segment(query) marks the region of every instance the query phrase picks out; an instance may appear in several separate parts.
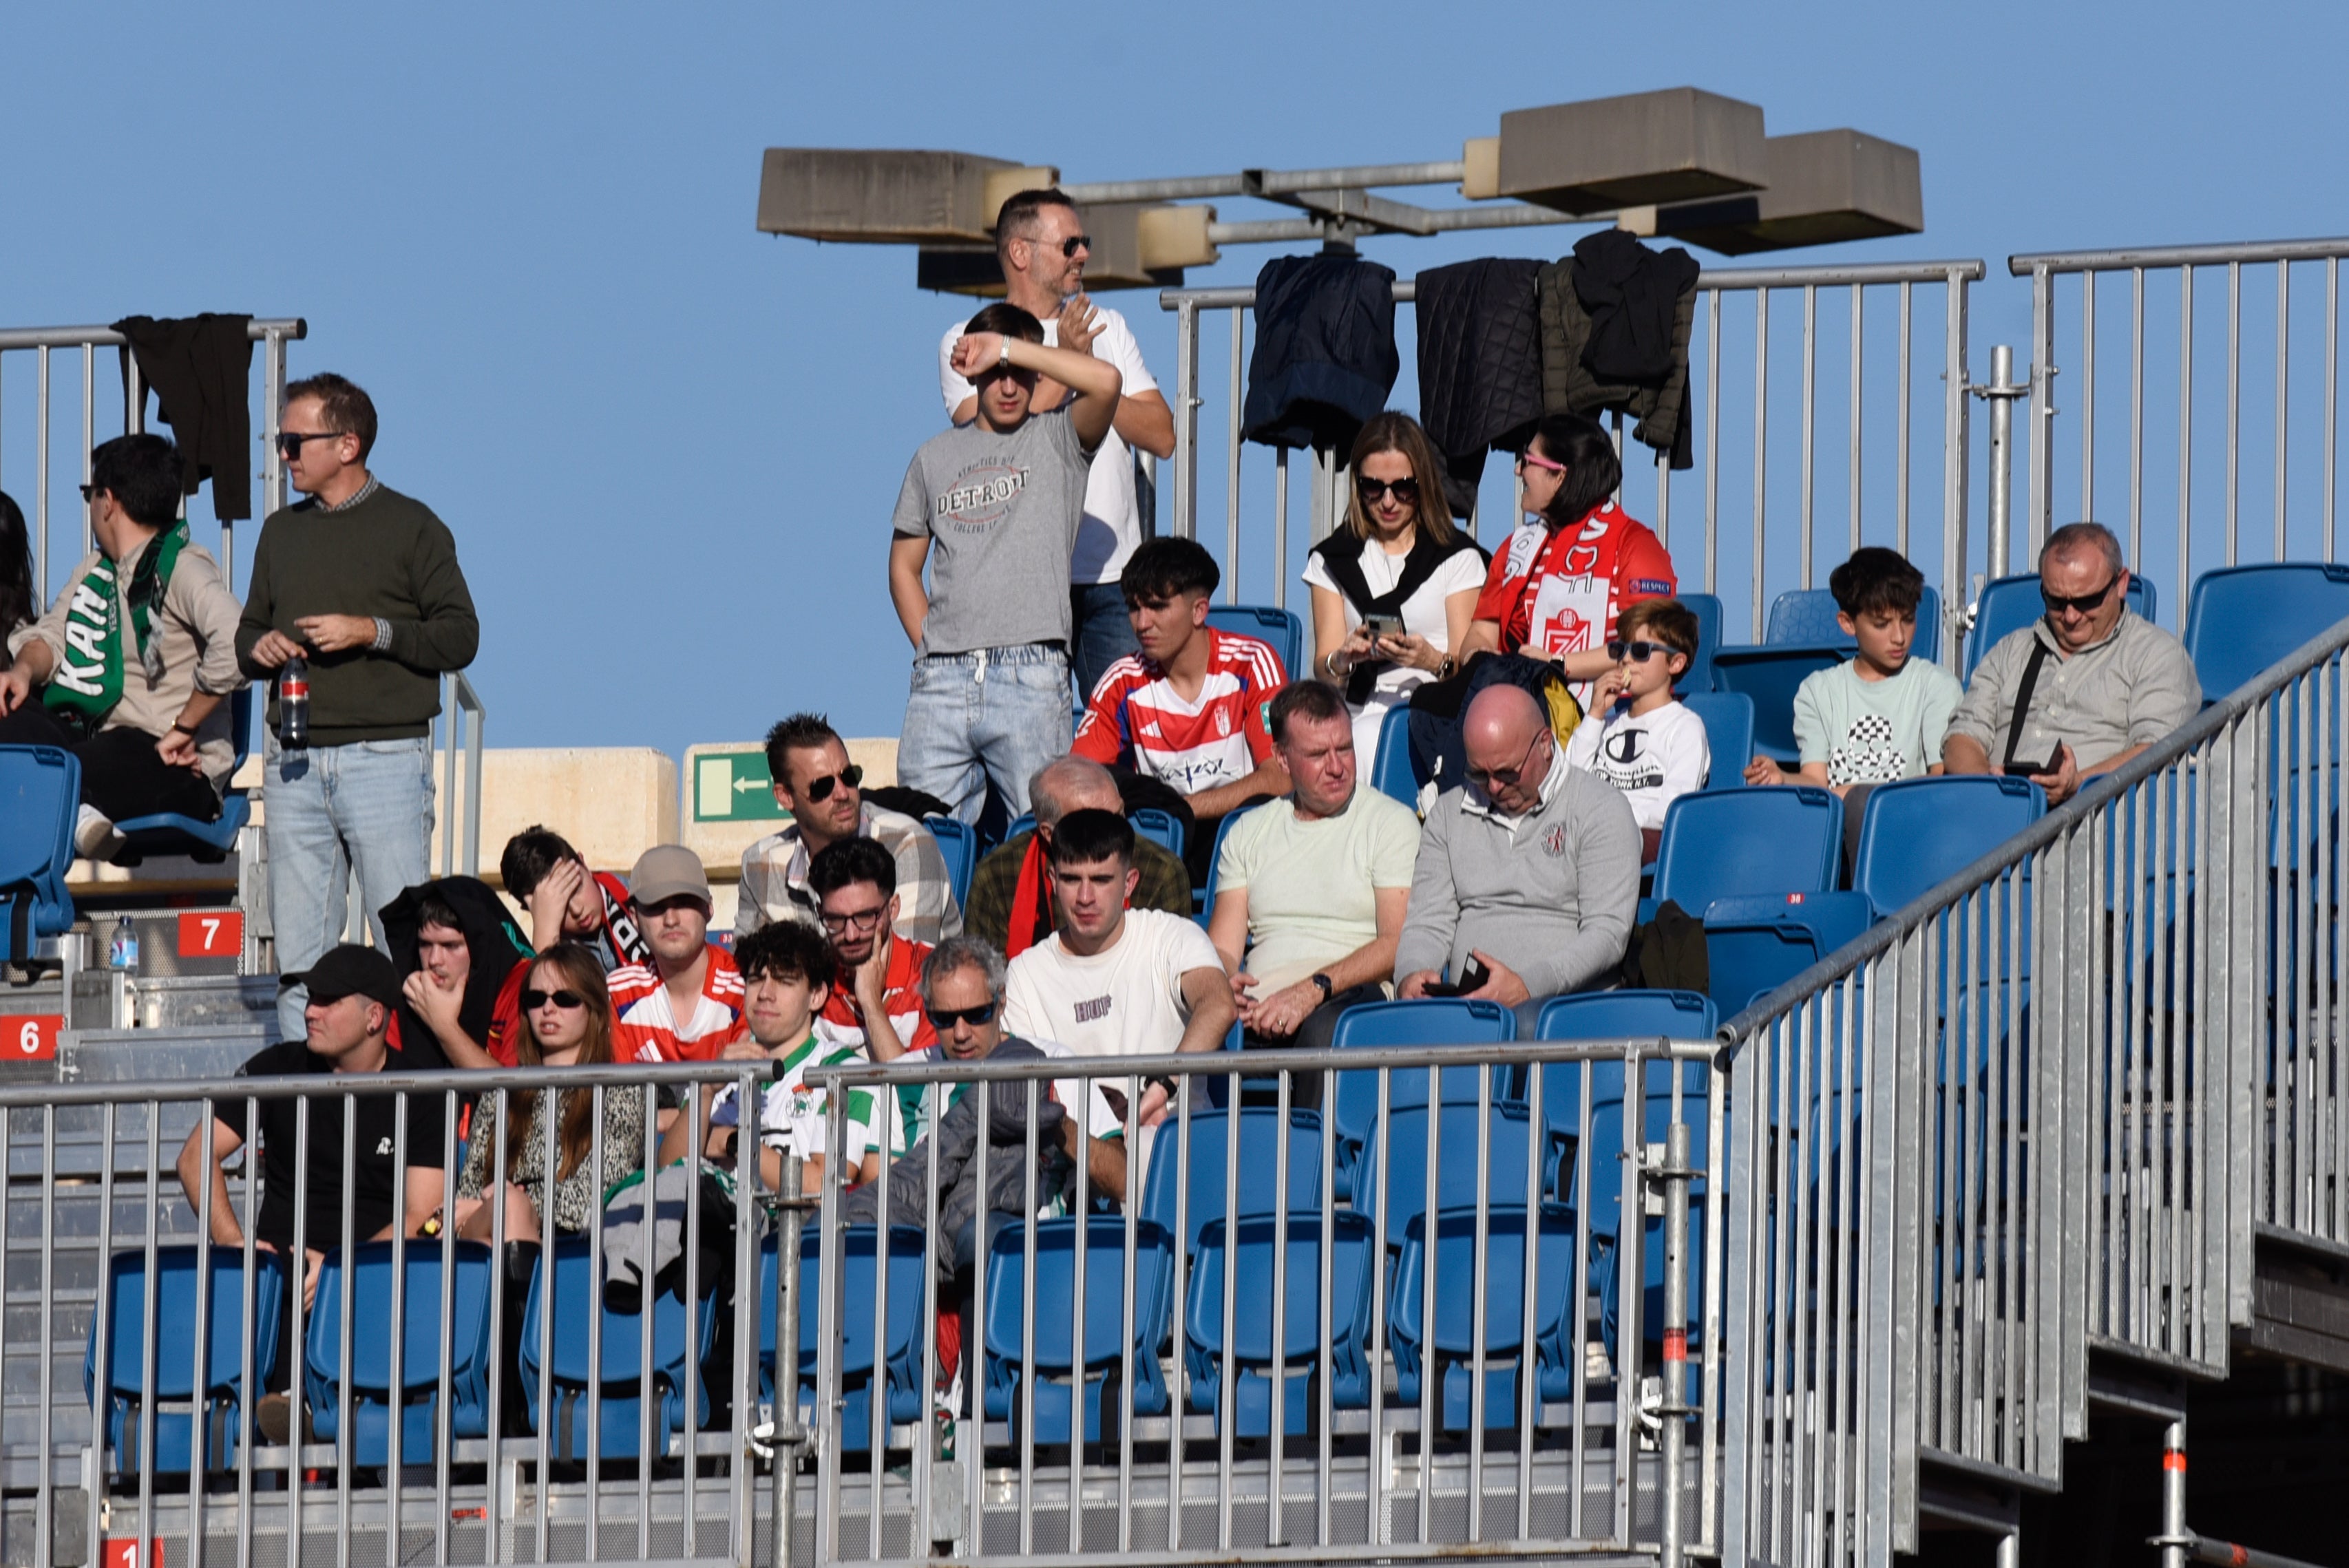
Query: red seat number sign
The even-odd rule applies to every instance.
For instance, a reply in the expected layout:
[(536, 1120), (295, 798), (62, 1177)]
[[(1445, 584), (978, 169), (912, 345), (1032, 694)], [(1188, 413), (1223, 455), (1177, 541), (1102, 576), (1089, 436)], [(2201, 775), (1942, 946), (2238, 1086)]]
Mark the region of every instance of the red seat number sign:
[(243, 914), (232, 911), (207, 913), (182, 913), (177, 919), (177, 955), (185, 958), (236, 958), (242, 951)]
[(58, 1035), (64, 1022), (62, 1015), (0, 1015), (0, 1059), (21, 1061), (55, 1059)]

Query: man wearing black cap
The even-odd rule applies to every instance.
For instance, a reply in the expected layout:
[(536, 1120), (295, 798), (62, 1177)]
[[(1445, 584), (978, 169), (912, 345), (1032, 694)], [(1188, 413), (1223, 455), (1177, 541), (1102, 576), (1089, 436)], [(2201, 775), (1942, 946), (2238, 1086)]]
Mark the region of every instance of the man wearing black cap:
[[(396, 1098), (387, 1093), (360, 1093), (352, 1099), (355, 1139), (344, 1149), (345, 1103), (337, 1092), (357, 1086), (338, 1081), (320, 1096), (218, 1101), (208, 1138), (201, 1126), (190, 1134), (177, 1164), (183, 1189), (218, 1246), (242, 1247), (244, 1234), (221, 1167), (246, 1141), (248, 1102), (261, 1142), (262, 1196), (256, 1227), (256, 1247), (290, 1258), (295, 1252), (297, 1181), (305, 1198), (301, 1280), (305, 1309), (315, 1299), (319, 1265), (326, 1252), (343, 1244), (343, 1207), (347, 1194), (353, 1240), (388, 1238), (396, 1221), (412, 1236), (443, 1202), (444, 1100), (440, 1095), (409, 1095), (406, 1114), (404, 1191), (394, 1189), (399, 1144)], [(386, 1036), (401, 992), (391, 964), (379, 952), (345, 944), (328, 951), (307, 971), (283, 976), (281, 984), (306, 985), (306, 1038), (267, 1047), (245, 1062), (239, 1075), (255, 1078), (335, 1074), (354, 1078), (384, 1072), (389, 1052)], [(271, 1387), (285, 1387), (294, 1363), (290, 1303)], [(283, 1439), (284, 1412), (266, 1399), (258, 1413), (264, 1434)], [(310, 1100), (305, 1130), (298, 1119), (303, 1099)]]

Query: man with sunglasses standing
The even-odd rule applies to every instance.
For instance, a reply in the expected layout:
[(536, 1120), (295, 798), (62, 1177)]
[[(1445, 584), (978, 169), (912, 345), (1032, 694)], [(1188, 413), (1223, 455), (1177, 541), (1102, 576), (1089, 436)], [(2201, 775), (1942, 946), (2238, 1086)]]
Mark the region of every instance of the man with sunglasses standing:
[(1467, 781), (1441, 794), (1424, 822), (1405, 920), (1393, 959), (1401, 996), (1454, 995), (1495, 1001), (1517, 1011), (1519, 1037), (1530, 1037), (1543, 1000), (1607, 982), (1624, 956), (1639, 898), (1641, 840), (1632, 810), (1623, 793), (1593, 774), (1568, 766), (1541, 706), (1521, 686), (1495, 684), (1472, 698), (1462, 719)]
[[(273, 681), (264, 795), (272, 923), (280, 971), (305, 972), (336, 942), (344, 925), (350, 879), (357, 878), (378, 948), (388, 945), (379, 912), (409, 886), (427, 881), (433, 807), (429, 733), (443, 673), (466, 668), (478, 651), (479, 624), (450, 531), (427, 506), (382, 484), (367, 467), (378, 430), (376, 409), (365, 391), (343, 377), (326, 373), (288, 386), (277, 440), (290, 482), (305, 499), (264, 520), (235, 645), (244, 675)], [(276, 674), (297, 654), (309, 663), (309, 728), (306, 745), (292, 749), (279, 744)], [(305, 996), (298, 984), (279, 998), (284, 1037), (300, 1037)]]
[(2098, 522), (2080, 521), (2060, 528), (2047, 539), (2039, 562), (2044, 617), (2002, 638), (1984, 655), (1952, 719), (1940, 754), (1946, 773), (2023, 775), (2043, 787), (2050, 807), (2062, 804), (2089, 780), (2120, 766), (2199, 712), (2202, 694), (2192, 663), (2178, 638), (2137, 615), (2127, 603), (2129, 578), (2116, 537)]
[(874, 805), (861, 793), (864, 769), (850, 761), (843, 742), (823, 715), (798, 712), (778, 722), (766, 737), (765, 748), (775, 799), (792, 813), (790, 824), (751, 844), (743, 853), (735, 927), (738, 939), (775, 922), (792, 920), (819, 927), (818, 896), (809, 882), (812, 859), (834, 844), (854, 837), (873, 840), (895, 860), (898, 912), (891, 928), (899, 937), (930, 946), (962, 928), (947, 864), (933, 835), (915, 818)]
[[(1119, 584), (1120, 571), (1143, 537), (1132, 448), (1168, 459), (1175, 449), (1172, 411), (1148, 370), (1125, 318), (1117, 310), (1094, 306), (1083, 291), (1082, 273), (1092, 248), (1076, 208), (1061, 191), (1045, 189), (1022, 191), (1005, 201), (996, 221), (997, 252), (1008, 303), (1030, 313), (1043, 325), (1045, 345), (1059, 345), (1061, 317), (1070, 315), (1088, 325), (1092, 355), (1117, 367), (1123, 386), (1112, 426), (1092, 459), (1085, 486), (1083, 517), (1069, 573), (1073, 626), (1070, 653), (1078, 695), (1081, 700), (1114, 660), (1135, 648)], [(947, 331), (939, 346), (940, 388), (953, 424), (966, 427), (978, 417), (978, 391), (952, 362), (953, 348), (966, 330), (959, 323)]]

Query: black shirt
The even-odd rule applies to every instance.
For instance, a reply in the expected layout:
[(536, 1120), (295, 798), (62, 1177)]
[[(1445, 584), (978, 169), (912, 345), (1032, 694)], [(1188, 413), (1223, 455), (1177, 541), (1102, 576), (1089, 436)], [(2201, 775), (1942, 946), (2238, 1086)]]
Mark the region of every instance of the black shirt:
[[(391, 1224), (402, 1205), (394, 1182), (398, 1100), (389, 1093), (357, 1092), (353, 1099), (356, 1138), (350, 1181), (353, 1240), (363, 1243)], [(307, 1191), (304, 1243), (312, 1250), (331, 1251), (341, 1243), (345, 1099), (339, 1094), (309, 1095), (306, 1153)], [(294, 1239), (298, 1109), (302, 1098), (276, 1098), (255, 1101), (263, 1188), (256, 1237), (290, 1252)], [(409, 1169), (440, 1167), (443, 1159), (444, 1095), (410, 1094), (406, 1111), (406, 1150)], [(254, 1078), (333, 1074), (332, 1060), (310, 1052), (305, 1040), (290, 1040), (263, 1049), (240, 1068), (240, 1076)], [(216, 1119), (241, 1138), (244, 1136), (246, 1105), (239, 1100), (216, 1102)], [(363, 1091), (368, 1074), (344, 1074), (341, 1086)], [(390, 1057), (388, 1067), (403, 1065)]]

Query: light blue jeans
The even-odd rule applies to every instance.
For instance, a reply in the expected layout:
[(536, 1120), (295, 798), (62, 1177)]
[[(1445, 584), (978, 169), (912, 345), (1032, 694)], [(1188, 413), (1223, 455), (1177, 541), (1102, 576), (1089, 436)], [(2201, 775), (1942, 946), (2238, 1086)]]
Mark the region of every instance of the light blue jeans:
[(1055, 645), (1032, 645), (919, 657), (914, 664), (898, 757), (897, 782), (945, 800), (958, 820), (977, 824), (990, 781), (1015, 816), (1029, 810), (1029, 779), (1047, 763), (1069, 751), (1072, 734), (1068, 659)]
[[(273, 735), (267, 748), (264, 806), (276, 960), (280, 973), (304, 971), (340, 940), (346, 921), (351, 877), (355, 870), (375, 944), (380, 949), (388, 945), (379, 912), (407, 887), (428, 880), (434, 804), (429, 738), (359, 742), (283, 753)], [(279, 1017), (285, 1038), (304, 1038), (306, 989), (296, 985), (280, 993)]]

